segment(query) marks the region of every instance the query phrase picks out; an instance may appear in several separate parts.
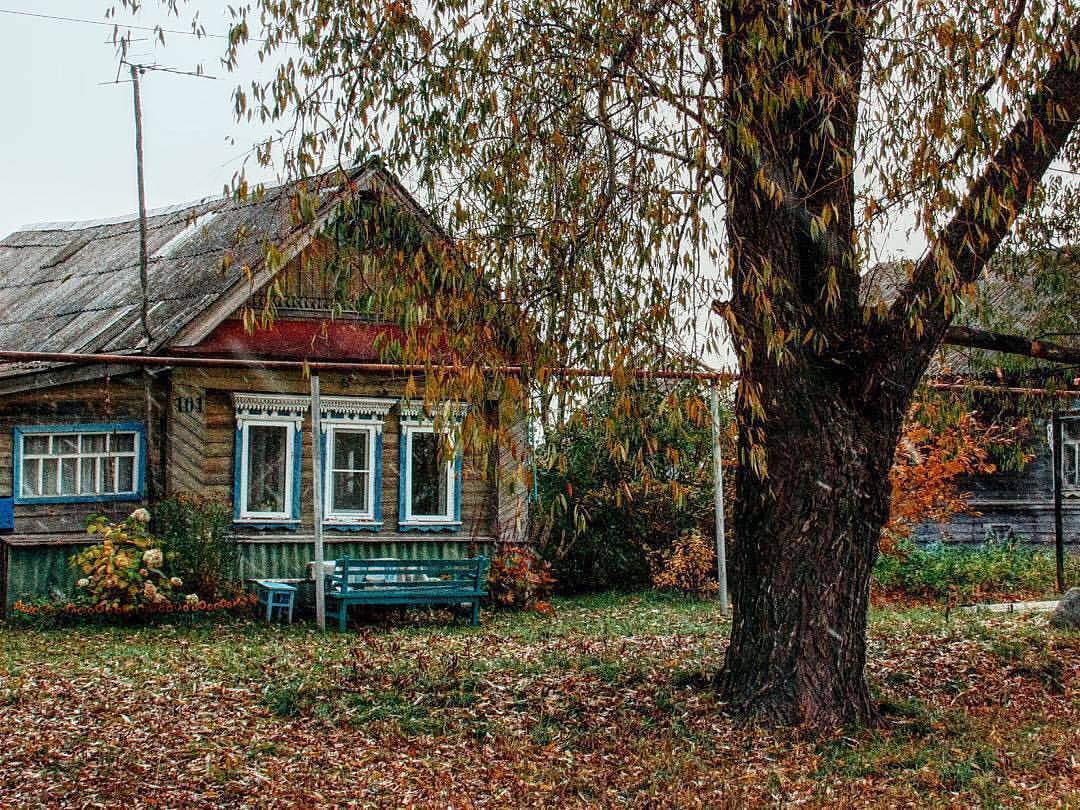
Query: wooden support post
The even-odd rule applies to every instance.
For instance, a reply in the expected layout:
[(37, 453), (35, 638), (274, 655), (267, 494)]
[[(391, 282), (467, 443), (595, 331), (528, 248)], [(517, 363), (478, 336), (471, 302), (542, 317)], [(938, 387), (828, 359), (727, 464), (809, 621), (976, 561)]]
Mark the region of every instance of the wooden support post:
[(716, 533), (716, 550), (720, 607), (724, 615), (729, 614), (729, 606), (726, 561), (725, 515), (723, 493), (723, 478), (721, 444), (721, 432), (718, 385), (715, 381), (710, 386), (711, 419), (712, 425), (714, 502)]
[(1064, 546), (1063, 523), (1062, 484), (1063, 460), (1063, 440), (1062, 419), (1060, 411), (1055, 408), (1052, 415), (1051, 442), (1052, 440), (1054, 520), (1057, 589), (1059, 593), (1063, 593), (1065, 589), (1064, 574)]
[[(310, 375), (311, 397), (311, 404), (313, 484), (313, 505), (315, 566), (315, 596), (317, 625), (320, 630), (325, 630), (326, 623), (325, 608), (325, 582), (323, 532), (323, 506), (321, 418), (320, 388), (318, 372), (312, 371)], [(296, 487), (301, 484), (297, 480)]]

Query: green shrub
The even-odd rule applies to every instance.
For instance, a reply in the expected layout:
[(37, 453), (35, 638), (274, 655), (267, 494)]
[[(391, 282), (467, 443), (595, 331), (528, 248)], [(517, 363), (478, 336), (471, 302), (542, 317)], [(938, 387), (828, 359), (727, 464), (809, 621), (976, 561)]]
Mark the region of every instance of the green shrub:
[(708, 404), (692, 384), (663, 387), (653, 383), (626, 391), (606, 390), (577, 411), (564, 426), (548, 432), (538, 452), (538, 498), (531, 517), (537, 549), (550, 562), (560, 591), (571, 593), (614, 589), (631, 590), (650, 586), (650, 556), (666, 551), (683, 532), (697, 529), (708, 537), (713, 532), (712, 441)]
[[(940, 599), (953, 596), (967, 599), (981, 595), (1001, 595), (1032, 596), (1050, 592), (1056, 585), (1056, 568), (1052, 553), (1045, 549), (1021, 545), (1013, 540), (1004, 543), (989, 540), (978, 546), (948, 545), (938, 542), (920, 547), (909, 541), (901, 543), (893, 553), (880, 555), (874, 570), (874, 583), (887, 591), (899, 591), (908, 596)], [(1068, 558), (1069, 580), (1075, 581), (1080, 560)]]
[(181, 494), (162, 501), (154, 508), (152, 525), (172, 571), (186, 583), (188, 588), (206, 600), (235, 595), (240, 587), (238, 575), (239, 549), (231, 534), (232, 512), (228, 505), (218, 501), (187, 494)]

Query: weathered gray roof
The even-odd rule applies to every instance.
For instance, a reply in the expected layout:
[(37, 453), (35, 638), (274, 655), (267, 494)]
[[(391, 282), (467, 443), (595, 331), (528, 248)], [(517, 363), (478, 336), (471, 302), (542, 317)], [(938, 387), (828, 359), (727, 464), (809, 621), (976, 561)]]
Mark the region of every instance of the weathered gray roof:
[[(222, 199), (167, 209), (148, 217), (148, 294), (153, 337), (148, 345), (141, 326), (141, 292), (139, 278), (139, 231), (137, 218), (79, 223), (50, 223), (15, 233), (0, 241), (0, 348), (57, 352), (134, 352), (162, 346), (191, 318), (242, 277), (243, 267), (261, 260), (263, 239), (279, 240), (293, 228), (286, 194), (278, 188), (260, 200), (243, 203)], [(224, 270), (222, 257), (229, 254), (234, 261)]]
[[(1061, 339), (1068, 344), (1075, 343), (1080, 330), (1080, 312), (1071, 286), (1062, 280), (1080, 276), (1080, 247), (1074, 245), (1035, 253), (1003, 257), (988, 267), (976, 284), (974, 299), (966, 304), (955, 323), (1031, 338)], [(947, 346), (936, 356), (930, 372), (965, 376), (987, 374), (1003, 361), (999, 354), (977, 349)], [(862, 279), (863, 300), (868, 305), (891, 304), (908, 280), (906, 267), (900, 262), (881, 263), (869, 269)], [(1037, 360), (1013, 361), (1026, 369), (1055, 368), (1055, 364)]]
[[(280, 244), (301, 228), (292, 209), (296, 184), (266, 190), (265, 194), (242, 201), (225, 197), (148, 212), (149, 321), (153, 338), (147, 342), (141, 322), (142, 295), (139, 277), (139, 230), (137, 216), (82, 222), (58, 222), (29, 226), (0, 240), (0, 348), (7, 350), (76, 353), (148, 353), (167, 345), (180, 330), (220, 297), (246, 279), (250, 269), (263, 263), (267, 243)], [(351, 172), (356, 189), (376, 189), (412, 206), (434, 226), (392, 175), (375, 166)], [(0, 376), (23, 373), (43, 364), (0, 364)], [(338, 188), (332, 186), (319, 193), (326, 211)]]

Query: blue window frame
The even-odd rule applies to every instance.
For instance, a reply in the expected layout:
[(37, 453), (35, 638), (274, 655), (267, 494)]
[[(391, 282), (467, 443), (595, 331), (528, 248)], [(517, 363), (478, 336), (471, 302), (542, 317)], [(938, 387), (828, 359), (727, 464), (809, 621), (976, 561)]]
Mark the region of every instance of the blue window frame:
[(15, 503), (88, 503), (143, 500), (144, 495), (146, 448), (144, 425), (136, 422), (86, 423), (66, 425), (38, 425), (18, 426), (13, 429), (13, 494)]
[[(464, 406), (452, 406), (451, 415), (440, 425), (426, 415), (420, 406), (413, 404), (402, 405), (399, 447), (399, 528), (403, 530), (428, 531), (455, 531), (461, 528), (462, 472), (462, 450), (454, 429), (455, 422), (464, 414)], [(448, 458), (445, 449), (448, 442), (454, 449)]]
[(384, 418), (395, 402), (389, 399), (335, 397), (322, 399), (320, 416), (323, 469), (323, 524), (326, 529), (339, 531), (378, 531), (382, 526), (382, 463)]
[(278, 395), (238, 394), (234, 395), (236, 422), (234, 453), (234, 522), (255, 528), (296, 528), (300, 521), (300, 487), (302, 464), (302, 423), (309, 406), (307, 398)]

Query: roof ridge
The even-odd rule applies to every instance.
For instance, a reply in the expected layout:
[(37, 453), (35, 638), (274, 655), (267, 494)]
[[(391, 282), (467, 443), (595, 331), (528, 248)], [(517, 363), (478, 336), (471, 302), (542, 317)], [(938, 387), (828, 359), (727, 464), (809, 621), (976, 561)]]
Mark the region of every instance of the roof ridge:
[[(332, 175), (340, 170), (355, 178), (365, 171), (376, 167), (369, 164), (358, 164), (350, 168), (335, 167), (317, 173), (311, 177), (283, 180), (279, 179), (273, 184), (258, 183), (252, 188), (261, 189), (261, 193), (250, 191), (244, 200), (238, 200), (230, 193), (210, 195), (192, 201), (167, 205), (147, 210), (146, 215), (149, 218), (177, 213), (215, 202), (249, 204), (269, 195), (292, 187), (299, 183)], [(20, 233), (55, 231), (71, 231), (86, 230), (91, 228), (137, 221), (139, 217), (138, 212), (118, 216), (85, 220), (72, 220), (48, 221), (21, 225), (8, 236)], [(392, 174), (387, 173), (418, 208), (425, 211), (411, 199), (411, 195)]]
[[(48, 231), (73, 231), (86, 230), (97, 227), (121, 224), (138, 221), (139, 213), (134, 213), (104, 218), (81, 220), (48, 221), (23, 225), (19, 227), (11, 234)], [(147, 210), (146, 214), (147, 218), (169, 215), (194, 208), (214, 202), (228, 202), (232, 199), (224, 195), (216, 196), (212, 195), (194, 201), (163, 206)]]

